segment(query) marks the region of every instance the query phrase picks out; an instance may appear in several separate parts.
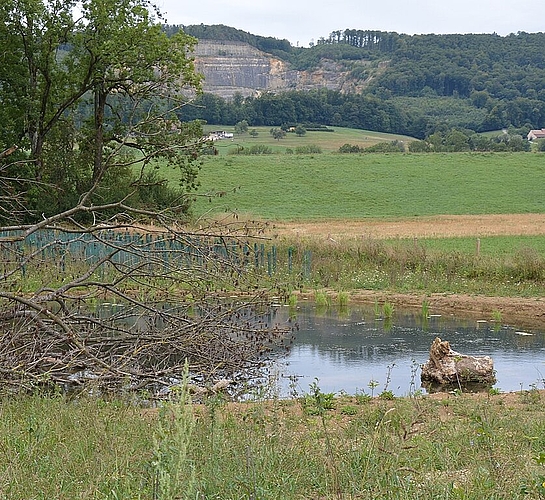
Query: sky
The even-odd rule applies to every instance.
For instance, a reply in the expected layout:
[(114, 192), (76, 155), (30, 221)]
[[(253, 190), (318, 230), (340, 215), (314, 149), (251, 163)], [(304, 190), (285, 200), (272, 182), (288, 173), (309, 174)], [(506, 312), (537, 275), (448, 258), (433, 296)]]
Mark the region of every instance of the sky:
[(222, 24), (258, 35), (287, 39), (295, 46), (306, 46), (322, 37), (327, 38), (331, 31), (349, 29), (392, 31), (408, 34), (487, 33), (496, 33), (503, 36), (521, 31), (532, 32), (545, 32), (545, 15), (530, 2), (520, 2), (516, 0), (454, 0), (450, 2), (438, 0), (366, 0), (165, 0), (157, 0), (156, 4), (166, 16), (166, 23), (187, 25), (196, 24)]

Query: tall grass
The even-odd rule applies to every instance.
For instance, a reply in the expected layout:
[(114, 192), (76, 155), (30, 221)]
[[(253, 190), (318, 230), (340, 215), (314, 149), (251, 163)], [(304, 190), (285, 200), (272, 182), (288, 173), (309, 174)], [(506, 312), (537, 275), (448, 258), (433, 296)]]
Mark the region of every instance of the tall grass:
[[(253, 269), (254, 261), (250, 259), (247, 276), (249, 285), (258, 281), (263, 286), (293, 289), (334, 289), (346, 291), (337, 293), (337, 300), (342, 307), (348, 298), (347, 291), (360, 289), (426, 293), (442, 292), (526, 296), (541, 295), (545, 282), (545, 237), (528, 240), (518, 237), (503, 237), (492, 246), (483, 245), (481, 253), (477, 256), (473, 248), (457, 247), (455, 237), (438, 245), (437, 240), (423, 239), (416, 242), (412, 240), (380, 240), (368, 238), (346, 240), (339, 245), (331, 245), (319, 239), (279, 239), (268, 243), (275, 246), (275, 259), (273, 268), (267, 265)], [(64, 259), (61, 268), (56, 260), (52, 258), (29, 264), (13, 277), (14, 286), (23, 291), (35, 289), (45, 283), (60, 284), (83, 271), (81, 259)], [(159, 294), (177, 293), (171, 282), (160, 276), (155, 279), (152, 293)], [(218, 273), (215, 283), (206, 284), (211, 289), (223, 290), (229, 284)], [(331, 298), (317, 295), (317, 302), (323, 301), (325, 306), (331, 306)], [(98, 278), (108, 279), (106, 272)], [(536, 246), (526, 246), (527, 242)]]
[[(450, 396), (443, 398), (361, 398), (349, 396), (333, 399), (316, 386), (299, 401), (271, 400), (228, 405), (215, 395), (203, 405), (186, 405), (173, 411), (169, 405), (163, 411), (143, 410), (121, 403), (82, 399), (72, 403), (60, 397), (15, 397), (1, 400), (0, 496), (12, 500), (35, 498), (75, 499), (242, 498), (298, 499), (303, 498), (506, 498), (541, 498), (545, 471), (545, 427), (542, 417), (542, 395), (534, 390), (512, 396), (497, 395), (479, 398), (470, 395)], [(156, 490), (157, 450), (163, 450), (173, 461), (163, 460), (160, 468), (180, 475), (169, 490)], [(175, 414), (181, 411), (193, 422), (188, 428)], [(305, 411), (310, 403), (315, 411)]]
[[(305, 248), (312, 256), (311, 271), (305, 280), (297, 270), (303, 267), (301, 251), (292, 253), (292, 274), (286, 273), (281, 278), (291, 282), (294, 287), (304, 286), (315, 289), (328, 288), (346, 290), (386, 290), (406, 292), (426, 292), (477, 293), (493, 295), (541, 295), (545, 281), (545, 254), (533, 248), (515, 247), (496, 253), (482, 252), (477, 256), (474, 251), (439, 250), (423, 241), (417, 242), (401, 240), (377, 240), (368, 238), (345, 241), (342, 245), (332, 246), (317, 239), (309, 239), (297, 242), (300, 248)], [(293, 247), (293, 241), (279, 240), (277, 244), (278, 266), (279, 272), (287, 268), (281, 257), (287, 253), (284, 247)], [(509, 246), (516, 238), (505, 239)]]

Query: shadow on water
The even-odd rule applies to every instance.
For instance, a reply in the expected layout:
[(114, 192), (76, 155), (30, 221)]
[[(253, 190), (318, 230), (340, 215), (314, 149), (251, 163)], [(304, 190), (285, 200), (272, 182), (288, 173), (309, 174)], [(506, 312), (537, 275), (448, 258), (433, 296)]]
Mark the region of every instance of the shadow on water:
[(427, 361), (431, 344), (436, 336), (449, 341), (454, 350), (463, 354), (492, 357), (498, 382), (493, 386), (505, 392), (537, 387), (542, 388), (545, 384), (545, 330), (518, 330), (516, 326), (447, 316), (433, 315), (423, 319), (421, 311), (396, 310), (391, 322), (377, 316), (376, 308), (366, 306), (343, 308), (317, 308), (311, 304), (303, 304), (295, 311), (287, 307), (278, 307), (275, 312), (275, 321), (279, 324), (296, 322), (299, 327), (290, 353), (277, 359), (272, 370), (272, 377), (278, 379), (280, 396), (307, 393), (310, 385), (317, 377), (320, 389), (324, 392), (336, 392), (377, 394), (387, 390), (398, 396), (408, 395), (417, 391), (427, 392), (420, 384), (420, 366)]

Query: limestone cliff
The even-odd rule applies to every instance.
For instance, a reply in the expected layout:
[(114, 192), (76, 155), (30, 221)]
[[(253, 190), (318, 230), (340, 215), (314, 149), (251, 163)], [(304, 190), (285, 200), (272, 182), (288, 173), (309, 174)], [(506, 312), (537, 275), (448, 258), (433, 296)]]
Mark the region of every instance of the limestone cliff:
[(310, 71), (300, 71), (290, 68), (289, 64), (271, 55), (261, 51), (244, 42), (226, 41), (200, 40), (194, 53), (196, 69), (205, 76), (204, 90), (226, 99), (231, 99), (236, 92), (244, 96), (256, 95), (264, 91), (307, 90), (321, 88), (343, 91), (357, 90), (363, 84), (350, 79), (350, 71), (340, 63), (329, 60), (323, 60), (317, 69)]

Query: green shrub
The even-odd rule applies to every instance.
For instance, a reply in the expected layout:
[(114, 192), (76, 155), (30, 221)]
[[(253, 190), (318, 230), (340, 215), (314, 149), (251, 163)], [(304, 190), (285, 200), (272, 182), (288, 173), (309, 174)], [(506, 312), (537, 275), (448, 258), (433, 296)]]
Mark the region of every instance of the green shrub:
[(338, 152), (341, 153), (360, 153), (364, 150), (357, 145), (353, 145), (346, 143), (339, 148)]
[(322, 149), (318, 146), (314, 145), (307, 145), (303, 146), (300, 146), (296, 147), (295, 152), (297, 154), (320, 154), (322, 153)]

